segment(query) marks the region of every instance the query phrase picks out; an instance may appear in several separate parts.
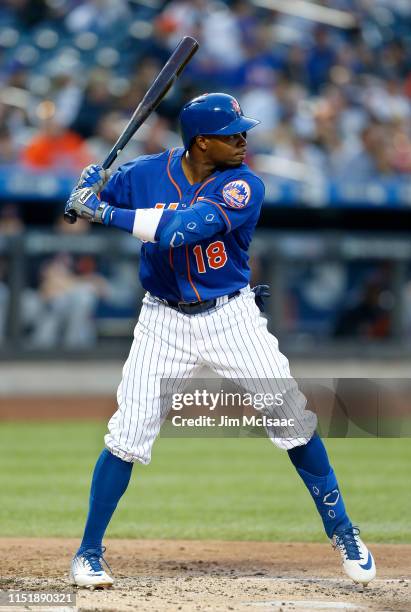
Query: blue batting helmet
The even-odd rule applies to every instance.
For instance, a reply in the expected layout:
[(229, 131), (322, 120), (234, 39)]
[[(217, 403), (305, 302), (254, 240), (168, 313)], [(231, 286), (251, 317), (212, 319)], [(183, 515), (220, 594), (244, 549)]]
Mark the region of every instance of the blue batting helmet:
[(235, 98), (227, 94), (221, 93), (211, 93), (202, 95), (193, 99), (184, 106), (180, 114), (180, 122), (183, 141), (186, 150), (189, 148), (192, 141), (197, 135), (231, 135), (249, 130), (261, 122), (260, 121), (244, 116), (239, 103)]

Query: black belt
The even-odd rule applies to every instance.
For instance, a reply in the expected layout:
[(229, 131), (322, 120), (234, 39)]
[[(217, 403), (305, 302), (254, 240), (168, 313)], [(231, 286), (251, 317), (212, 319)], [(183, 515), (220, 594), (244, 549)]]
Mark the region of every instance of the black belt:
[[(162, 300), (165, 304), (172, 308), (177, 310), (185, 314), (192, 315), (201, 313), (210, 309), (216, 306), (218, 298), (188, 303), (182, 302), (175, 302), (167, 300)], [(230, 299), (239, 295), (240, 293), (240, 289), (226, 296)]]

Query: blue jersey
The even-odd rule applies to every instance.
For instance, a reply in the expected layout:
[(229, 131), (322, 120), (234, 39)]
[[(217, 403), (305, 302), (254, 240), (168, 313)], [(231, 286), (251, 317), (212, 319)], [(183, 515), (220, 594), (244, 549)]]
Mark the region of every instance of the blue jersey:
[(161, 249), (158, 243), (144, 242), (141, 249), (140, 278), (143, 287), (155, 296), (172, 301), (194, 302), (219, 297), (236, 291), (249, 283), (250, 276), (248, 248), (259, 217), (264, 195), (264, 183), (244, 164), (236, 168), (217, 170), (201, 183), (190, 184), (183, 171), (181, 162), (184, 148), (169, 150), (159, 154), (141, 157), (122, 166), (111, 178), (101, 194), (101, 199), (118, 208), (134, 209), (155, 207), (171, 210), (183, 210), (202, 202), (208, 202), (223, 221), (221, 225), (224, 229), (209, 238), (175, 248)]

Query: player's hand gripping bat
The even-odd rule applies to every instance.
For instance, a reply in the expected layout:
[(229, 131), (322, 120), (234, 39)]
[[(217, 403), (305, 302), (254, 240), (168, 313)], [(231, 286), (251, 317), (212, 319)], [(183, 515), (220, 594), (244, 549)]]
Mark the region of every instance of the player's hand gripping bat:
[[(144, 97), (138, 105), (127, 125), (105, 159), (102, 164), (103, 169), (108, 169), (135, 133), (148, 117), (157, 107), (179, 75), (198, 49), (199, 45), (194, 38), (187, 36), (182, 39), (148, 90)], [(67, 210), (64, 215), (65, 220), (71, 224), (76, 222), (77, 216), (74, 210)]]

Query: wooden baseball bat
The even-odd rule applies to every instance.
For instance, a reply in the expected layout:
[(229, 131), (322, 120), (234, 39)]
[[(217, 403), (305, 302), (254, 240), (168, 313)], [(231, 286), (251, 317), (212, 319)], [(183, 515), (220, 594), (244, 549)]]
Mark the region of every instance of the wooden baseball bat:
[[(194, 38), (187, 36), (182, 39), (138, 105), (131, 118), (118, 139), (103, 162), (101, 167), (108, 169), (135, 133), (148, 117), (157, 107), (179, 75), (198, 49), (199, 45)], [(64, 213), (64, 219), (71, 224), (76, 222), (77, 216), (75, 211), (71, 210)]]

